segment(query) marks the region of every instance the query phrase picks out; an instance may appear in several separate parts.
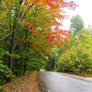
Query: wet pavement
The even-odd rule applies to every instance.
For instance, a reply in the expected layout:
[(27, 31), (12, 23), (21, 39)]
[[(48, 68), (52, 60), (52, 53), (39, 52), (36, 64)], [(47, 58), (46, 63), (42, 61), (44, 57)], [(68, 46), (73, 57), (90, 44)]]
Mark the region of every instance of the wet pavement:
[(41, 71), (40, 74), (41, 77), (44, 81), (45, 82), (48, 89), (48, 92), (92, 92), (92, 80), (91, 79), (89, 80), (86, 79), (81, 77), (70, 75), (68, 75), (66, 74), (53, 72)]

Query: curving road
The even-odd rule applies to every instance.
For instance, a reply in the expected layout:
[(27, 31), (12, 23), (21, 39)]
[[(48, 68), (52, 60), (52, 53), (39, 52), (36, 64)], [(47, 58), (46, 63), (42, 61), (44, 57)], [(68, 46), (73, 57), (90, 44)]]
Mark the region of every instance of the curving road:
[(41, 70), (40, 75), (45, 82), (48, 89), (48, 92), (92, 92), (92, 81), (90, 78), (89, 80), (81, 77), (71, 75), (67, 74), (52, 72), (42, 71)]

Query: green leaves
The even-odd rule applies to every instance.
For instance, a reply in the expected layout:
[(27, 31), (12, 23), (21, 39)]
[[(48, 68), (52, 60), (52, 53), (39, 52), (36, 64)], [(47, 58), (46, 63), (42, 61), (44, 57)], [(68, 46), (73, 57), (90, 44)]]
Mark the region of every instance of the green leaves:
[(0, 63), (0, 85), (5, 82), (7, 81), (4, 81), (8, 78), (12, 78), (13, 77), (13, 73), (12, 72), (8, 67), (9, 66), (3, 65), (5, 64)]
[(92, 74), (92, 62), (91, 53), (86, 50), (88, 49), (85, 50), (84, 48), (80, 48), (75, 46), (73, 47), (72, 48), (68, 50), (59, 57), (58, 62), (59, 71), (70, 72), (72, 72), (76, 74), (80, 74), (83, 75), (88, 74)]
[(82, 18), (78, 15), (75, 16), (74, 15), (71, 19), (71, 24), (70, 29), (72, 34), (73, 32), (74, 35), (78, 35), (78, 33), (81, 34), (82, 29), (83, 31), (84, 25)]

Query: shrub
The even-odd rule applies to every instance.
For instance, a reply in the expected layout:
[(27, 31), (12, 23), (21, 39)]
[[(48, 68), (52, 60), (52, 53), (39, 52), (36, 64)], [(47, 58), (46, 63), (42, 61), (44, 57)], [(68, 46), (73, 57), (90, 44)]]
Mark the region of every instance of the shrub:
[(7, 81), (8, 82), (13, 76), (12, 71), (8, 68), (9, 67), (0, 62), (0, 85), (6, 82)]
[(92, 58), (90, 52), (87, 51), (85, 47), (85, 49), (83, 48), (73, 47), (64, 53), (59, 57), (57, 65), (58, 65), (57, 71), (72, 72), (78, 74), (85, 75), (89, 73), (90, 74), (92, 74)]

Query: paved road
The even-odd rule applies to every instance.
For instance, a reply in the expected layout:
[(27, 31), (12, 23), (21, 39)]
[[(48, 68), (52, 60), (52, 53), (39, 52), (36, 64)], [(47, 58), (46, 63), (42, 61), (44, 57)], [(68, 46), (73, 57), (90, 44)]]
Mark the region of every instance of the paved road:
[(87, 80), (84, 78), (74, 76), (61, 73), (52, 72), (42, 71), (41, 70), (40, 74), (43, 80), (44, 80), (49, 91), (47, 92), (92, 92), (92, 80)]

